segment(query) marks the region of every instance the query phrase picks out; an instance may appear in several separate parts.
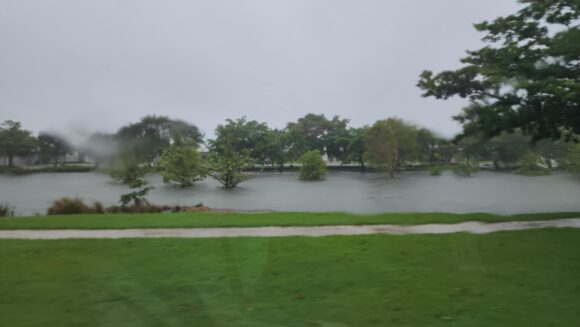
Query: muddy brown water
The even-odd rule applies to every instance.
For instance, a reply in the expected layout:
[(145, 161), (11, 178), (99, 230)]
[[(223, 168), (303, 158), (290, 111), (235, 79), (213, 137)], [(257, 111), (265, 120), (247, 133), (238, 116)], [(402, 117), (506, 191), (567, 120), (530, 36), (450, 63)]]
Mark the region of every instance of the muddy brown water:
[[(431, 177), (428, 172), (408, 172), (400, 174), (394, 179), (372, 173), (365, 174), (354, 172), (330, 172), (324, 182), (305, 182), (298, 180), (297, 173), (260, 173), (237, 189), (228, 191), (220, 188), (218, 183), (211, 179), (204, 180), (192, 188), (185, 189), (164, 185), (159, 176), (148, 176), (154, 188), (149, 197), (151, 202), (164, 205), (194, 205), (202, 201), (208, 207), (238, 210), (261, 210), (319, 212), (326, 211), (342, 211), (366, 214), (388, 212), (450, 212), (454, 213), (481, 212), (504, 214), (563, 211), (580, 211), (580, 179), (564, 174), (555, 174), (551, 176), (528, 177), (502, 173), (481, 172), (471, 178), (460, 178), (447, 171), (440, 177)], [(10, 203), (20, 215), (44, 214), (52, 201), (63, 196), (84, 198), (87, 202), (100, 201), (107, 205), (116, 204), (120, 195), (127, 192), (126, 186), (112, 183), (108, 175), (97, 173), (64, 173), (60, 174), (38, 174), (23, 176), (0, 175), (0, 203)]]

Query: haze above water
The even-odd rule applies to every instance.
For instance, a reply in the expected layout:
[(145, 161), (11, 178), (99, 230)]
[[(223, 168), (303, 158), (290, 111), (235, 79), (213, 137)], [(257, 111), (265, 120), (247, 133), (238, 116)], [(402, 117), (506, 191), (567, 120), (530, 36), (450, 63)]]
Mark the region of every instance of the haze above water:
[[(448, 172), (438, 177), (429, 176), (429, 172), (410, 172), (401, 174), (393, 180), (374, 173), (363, 174), (354, 172), (331, 172), (323, 182), (301, 182), (295, 173), (261, 173), (243, 184), (241, 188), (228, 191), (220, 188), (214, 180), (208, 179), (189, 189), (182, 189), (162, 184), (160, 176), (149, 176), (154, 189), (148, 198), (153, 203), (161, 205), (194, 205), (200, 202), (213, 208), (249, 210), (302, 211), (316, 212), (329, 211), (342, 211), (358, 213), (407, 212), (451, 212), (455, 213), (480, 212), (507, 214), (537, 212), (580, 211), (580, 179), (560, 174), (538, 177), (528, 177), (509, 174), (482, 172), (471, 178), (460, 178)], [(100, 201), (107, 205), (116, 204), (120, 195), (127, 192), (126, 186), (113, 183), (108, 175), (97, 173), (70, 173), (66, 174), (38, 174), (23, 176), (12, 176), (0, 175), (0, 202), (6, 202), (14, 206), (18, 215), (44, 214), (51, 202), (60, 197), (80, 197), (87, 202)]]

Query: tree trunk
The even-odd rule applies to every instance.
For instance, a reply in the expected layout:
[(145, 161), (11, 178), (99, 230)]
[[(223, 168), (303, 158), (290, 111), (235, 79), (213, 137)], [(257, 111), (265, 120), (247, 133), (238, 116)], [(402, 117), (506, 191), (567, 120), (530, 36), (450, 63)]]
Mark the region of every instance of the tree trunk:
[(14, 155), (12, 154), (7, 154), (8, 158), (8, 165), (9, 167), (13, 167), (13, 159)]

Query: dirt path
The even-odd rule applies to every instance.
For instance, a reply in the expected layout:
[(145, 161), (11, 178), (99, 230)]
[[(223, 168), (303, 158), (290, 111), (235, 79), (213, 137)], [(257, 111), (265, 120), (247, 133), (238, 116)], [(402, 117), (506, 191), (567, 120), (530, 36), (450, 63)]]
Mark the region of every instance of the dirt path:
[(552, 228), (580, 228), (580, 218), (572, 219), (526, 222), (510, 222), (489, 224), (477, 222), (468, 222), (456, 224), (434, 224), (407, 226), (395, 225), (331, 226), (305, 227), (258, 227), (236, 228), (204, 228), (160, 229), (134, 229), (112, 230), (0, 230), (0, 239), (106, 239), (129, 238), (210, 238), (233, 237), (282, 237), (299, 236), (316, 237), (338, 235), (356, 235), (389, 234), (401, 235), (408, 234), (445, 234), (463, 232), (478, 234), (483, 234), (501, 231), (507, 231)]

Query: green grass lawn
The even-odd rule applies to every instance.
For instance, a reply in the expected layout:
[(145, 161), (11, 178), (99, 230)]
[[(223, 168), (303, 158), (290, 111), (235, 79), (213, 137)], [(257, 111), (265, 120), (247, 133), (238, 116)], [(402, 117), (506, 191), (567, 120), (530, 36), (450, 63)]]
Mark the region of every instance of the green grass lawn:
[(546, 220), (564, 218), (580, 218), (580, 212), (526, 214), (510, 216), (502, 216), (482, 213), (466, 214), (436, 213), (397, 213), (374, 215), (359, 215), (344, 213), (294, 213), (273, 212), (269, 213), (174, 213), (152, 214), (118, 214), (96, 215), (46, 216), (32, 217), (0, 218), (0, 229), (113, 229), (136, 228), (168, 228), (191, 227), (244, 227), (267, 226), (311, 226), (334, 225), (387, 224), (400, 224), (404, 225), (434, 223), (455, 223), (468, 221), (494, 222), (532, 220)]
[(61, 240), (54, 241), (0, 240), (0, 326), (318, 326), (580, 326), (580, 230), (543, 230), (497, 233), (485, 235), (453, 234), (449, 235), (367, 236), (306, 238)]

